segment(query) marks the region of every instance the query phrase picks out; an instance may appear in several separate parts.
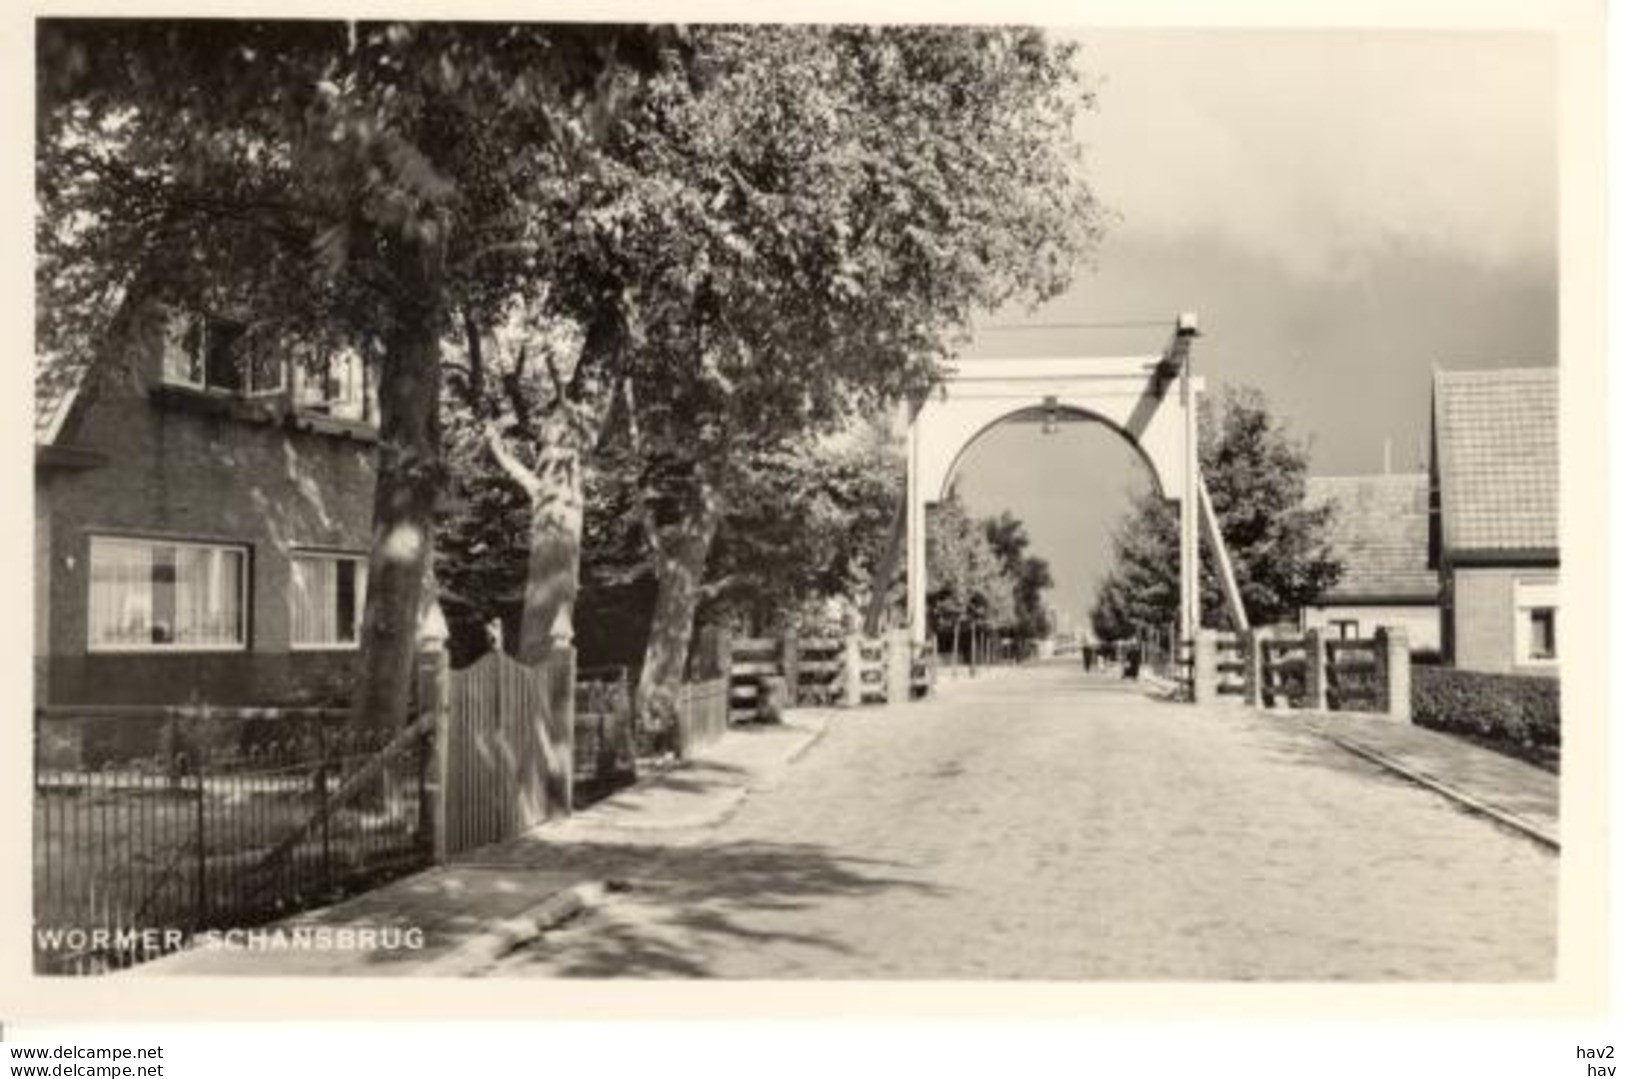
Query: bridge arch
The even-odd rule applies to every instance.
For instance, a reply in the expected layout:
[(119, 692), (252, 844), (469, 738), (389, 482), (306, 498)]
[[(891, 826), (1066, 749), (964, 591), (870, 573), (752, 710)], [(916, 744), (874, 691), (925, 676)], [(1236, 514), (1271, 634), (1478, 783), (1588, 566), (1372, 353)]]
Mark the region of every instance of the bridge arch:
[(908, 438), (907, 565), (910, 635), (918, 645), (927, 640), (925, 542), (926, 506), (941, 500), (968, 449), (998, 424), (1036, 410), (1075, 413), (1101, 421), (1123, 436), (1147, 464), (1159, 493), (1180, 508), (1180, 638), (1190, 640), (1199, 624), (1197, 594), (1199, 473), (1196, 452), (1196, 411), (1204, 380), (1190, 374), (1190, 346), (1197, 333), (1194, 315), (1181, 315), (1169, 345), (1160, 355), (1116, 357), (1071, 356), (958, 361), (913, 413)]
[(1155, 464), (1143, 445), (1123, 427), (1109, 418), (1080, 405), (1057, 400), (1053, 405), (1019, 406), (1010, 409), (989, 422), (965, 441), (944, 471), (939, 489), (934, 492), (928, 488), (923, 492), (928, 505), (945, 499), (958, 476), (961, 467), (980, 443), (997, 428), (1009, 422), (1044, 422), (1050, 418), (1063, 423), (1068, 416), (1100, 424), (1111, 431), (1127, 445), (1146, 468), (1159, 495), (1166, 500), (1177, 501), (1177, 493), (1166, 489)]

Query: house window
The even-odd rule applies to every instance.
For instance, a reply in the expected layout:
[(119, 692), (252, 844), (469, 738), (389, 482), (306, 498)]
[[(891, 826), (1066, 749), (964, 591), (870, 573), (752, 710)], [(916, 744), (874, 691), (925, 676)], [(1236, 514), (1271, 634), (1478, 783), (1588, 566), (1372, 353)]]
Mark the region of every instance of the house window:
[(327, 413), (337, 418), (359, 421), (367, 419), (367, 392), (364, 363), (357, 351), (346, 349), (317, 351), (313, 350), (298, 356), (295, 364), (295, 405), (302, 409)]
[(187, 542), (139, 540), (96, 536), (91, 538), (90, 558), (89, 647), (93, 650), (236, 650), (245, 647), (247, 556), (246, 548)]
[(1528, 610), (1530, 641), (1529, 658), (1533, 660), (1554, 660), (1556, 656), (1556, 609), (1551, 607), (1536, 607)]
[(214, 390), (247, 396), (261, 396), (281, 393), (285, 386), (282, 360), (270, 347), (265, 334), (253, 331), (246, 323), (197, 314), (182, 314), (171, 318), (167, 327), (164, 352), (164, 377), (166, 382), (201, 390)]
[(1515, 621), (1514, 628), (1517, 662), (1526, 665), (1554, 664), (1558, 660), (1557, 641), (1557, 584), (1553, 581), (1538, 581), (1520, 580), (1515, 582)]
[(1354, 640), (1359, 638), (1359, 620), (1347, 619), (1332, 619), (1330, 623), (1330, 627), (1336, 639), (1343, 640)]
[(296, 648), (354, 648), (358, 642), (366, 589), (366, 562), (357, 556), (302, 552), (292, 557), (291, 602), (292, 645)]

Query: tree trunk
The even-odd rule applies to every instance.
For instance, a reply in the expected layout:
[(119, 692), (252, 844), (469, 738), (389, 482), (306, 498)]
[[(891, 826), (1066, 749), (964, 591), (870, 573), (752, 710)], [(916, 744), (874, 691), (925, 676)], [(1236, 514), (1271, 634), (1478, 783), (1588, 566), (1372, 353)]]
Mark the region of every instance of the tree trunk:
[(569, 645), (573, 639), (573, 607), (579, 587), (580, 546), (584, 515), (584, 488), (582, 472), (582, 451), (577, 439), (563, 424), (543, 424), (543, 447), (536, 471), (537, 487), (532, 497), (527, 571), (517, 653), (519, 660), (530, 665), (540, 662), (552, 647)]
[(877, 564), (871, 577), (869, 601), (865, 610), (863, 628), (866, 636), (875, 637), (881, 633), (890, 604), (891, 585), (896, 573), (902, 551), (906, 544), (908, 492), (906, 486), (895, 511), (886, 550)]
[(702, 597), (705, 568), (720, 516), (720, 501), (715, 486), (702, 475), (697, 475), (678, 522), (660, 528), (655, 541), (656, 600), (645, 655), (636, 693), (636, 712), (640, 720), (659, 729), (675, 730), (676, 699), (684, 677), (695, 618)]
[(951, 652), (953, 665), (957, 667), (960, 663), (960, 621), (956, 619), (953, 625), (951, 644)]
[(405, 724), (409, 705), (424, 580), (430, 568), (433, 545), (433, 515), (441, 478), (439, 407), (441, 310), (439, 296), (421, 251), (412, 247), (401, 259), (418, 286), (396, 303), (379, 378), (379, 436), (371, 550), (353, 710), (359, 725), (392, 730)]
[(568, 391), (572, 399), (560, 400), (540, 424), (540, 442), (531, 507), (528, 563), (517, 655), (522, 663), (538, 664), (552, 647), (570, 645), (574, 638), (573, 611), (578, 592), (585, 502), (584, 463), (596, 442), (608, 410), (608, 396), (621, 338), (618, 323), (607, 317), (590, 325)]

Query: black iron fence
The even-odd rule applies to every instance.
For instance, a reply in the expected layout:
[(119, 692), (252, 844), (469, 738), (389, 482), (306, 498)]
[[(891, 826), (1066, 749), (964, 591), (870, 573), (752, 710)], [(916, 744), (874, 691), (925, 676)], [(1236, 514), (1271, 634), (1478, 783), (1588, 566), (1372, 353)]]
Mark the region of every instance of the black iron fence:
[(123, 967), (178, 947), (202, 931), (250, 926), (326, 903), (432, 863), (432, 808), (427, 785), (428, 740), (424, 735), (356, 729), (344, 711), (320, 709), (217, 709), (174, 707), (49, 707), (35, 712), (36, 761), (33, 818), (33, 890), (35, 968), (43, 973), (90, 973)]

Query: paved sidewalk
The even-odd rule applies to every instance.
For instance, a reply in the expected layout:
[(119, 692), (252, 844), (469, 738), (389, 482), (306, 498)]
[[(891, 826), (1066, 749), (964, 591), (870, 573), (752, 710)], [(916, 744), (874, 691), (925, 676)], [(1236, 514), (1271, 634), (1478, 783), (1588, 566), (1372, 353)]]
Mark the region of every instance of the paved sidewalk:
[(1332, 713), (1318, 713), (1307, 718), (1311, 727), (1319, 733), (1378, 758), (1378, 763), (1395, 765), (1414, 776), (1437, 783), (1511, 819), (1514, 826), (1521, 825), (1556, 844), (1560, 823), (1559, 801), (1560, 777), (1550, 772), (1440, 732), (1371, 715)]
[(607, 884), (648, 871), (649, 865), (732, 815), (751, 792), (775, 788), (791, 764), (820, 738), (837, 713), (823, 708), (793, 711), (783, 725), (736, 728), (694, 760), (651, 775), (633, 787), (561, 821), (551, 822), (521, 837), (472, 852), (448, 866), (425, 871), (326, 908), (305, 913), (264, 928), (268, 931), (310, 929), (331, 933), (377, 931), (381, 941), (410, 928), (421, 932), (422, 947), (352, 947), (259, 950), (195, 949), (134, 968), (123, 977), (206, 975), (301, 976), (407, 976), (458, 972), (458, 954), (475, 947), (494, 930), (540, 904), (588, 884)]

